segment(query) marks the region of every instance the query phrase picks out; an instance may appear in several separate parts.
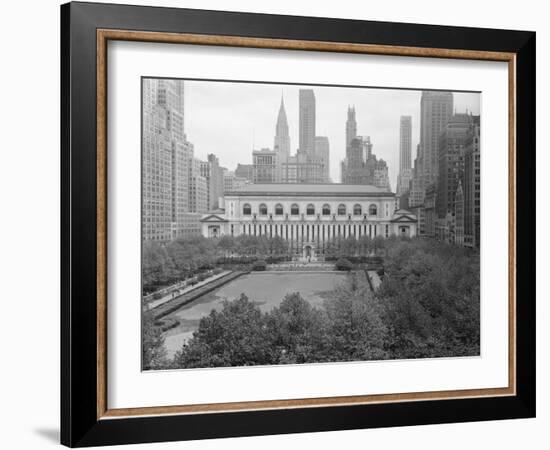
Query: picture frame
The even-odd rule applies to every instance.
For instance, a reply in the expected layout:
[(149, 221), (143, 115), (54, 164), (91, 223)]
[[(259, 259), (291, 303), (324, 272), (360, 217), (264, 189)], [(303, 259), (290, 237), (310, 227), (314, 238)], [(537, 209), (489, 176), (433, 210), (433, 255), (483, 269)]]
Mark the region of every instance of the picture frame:
[[(367, 21), (71, 2), (61, 6), (61, 419), (61, 444), (73, 447), (307, 432), (534, 417), (535, 413), (535, 128), (535, 33), (531, 32)], [(161, 44), (186, 44), (240, 48), (275, 49), (340, 53), (507, 62), (509, 76), (508, 147), (508, 251), (509, 257), (508, 318), (509, 344), (508, 387), (502, 388), (348, 396), (163, 406), (151, 405), (145, 408), (111, 409), (107, 402), (107, 316), (107, 204), (107, 143), (108, 129), (107, 106), (107, 44), (111, 41), (155, 42)]]

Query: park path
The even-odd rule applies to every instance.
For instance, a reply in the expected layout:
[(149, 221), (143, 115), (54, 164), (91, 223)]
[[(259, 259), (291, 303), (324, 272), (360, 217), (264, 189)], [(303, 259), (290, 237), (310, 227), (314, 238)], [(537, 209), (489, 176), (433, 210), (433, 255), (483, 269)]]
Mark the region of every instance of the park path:
[(148, 309), (153, 312), (153, 317), (157, 319), (165, 316), (209, 292), (210, 292), (248, 272), (238, 271), (226, 273), (224, 276), (218, 277), (216, 279), (210, 278), (208, 282), (204, 280), (207, 283), (202, 283), (201, 286), (197, 285), (193, 286), (194, 289), (190, 290), (167, 301), (153, 308)]
[(158, 299), (147, 303), (146, 308), (148, 310), (154, 309), (161, 305), (182, 295), (192, 291), (213, 281), (231, 273), (232, 272), (227, 270), (197, 283), (198, 284), (181, 289), (173, 291)]

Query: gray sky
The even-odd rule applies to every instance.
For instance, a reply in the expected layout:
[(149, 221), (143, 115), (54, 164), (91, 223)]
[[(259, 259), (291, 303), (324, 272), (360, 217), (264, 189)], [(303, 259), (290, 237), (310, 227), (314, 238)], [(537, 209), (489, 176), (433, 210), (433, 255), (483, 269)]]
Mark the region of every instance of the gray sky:
[[(205, 159), (208, 153), (214, 153), (219, 157), (221, 165), (233, 171), (238, 163), (250, 164), (252, 160), (252, 148), (258, 149), (266, 147), (273, 148), (276, 121), (282, 93), (288, 120), (292, 155), (296, 151), (298, 144), (298, 90), (304, 86), (202, 81), (185, 81), (185, 131), (189, 140), (194, 144), (196, 158)], [(401, 115), (412, 115), (412, 161), (416, 155), (416, 146), (419, 140), (420, 91), (388, 89), (332, 87), (313, 86), (316, 99), (316, 136), (328, 136), (330, 147), (330, 173), (334, 182), (340, 182), (339, 163), (345, 155), (345, 127), (348, 105), (356, 105), (357, 135), (370, 136), (374, 154), (388, 163), (391, 187), (395, 189), (399, 166), (399, 123)], [(454, 93), (454, 103), (456, 112), (470, 111), (474, 114), (480, 114), (480, 94)]]

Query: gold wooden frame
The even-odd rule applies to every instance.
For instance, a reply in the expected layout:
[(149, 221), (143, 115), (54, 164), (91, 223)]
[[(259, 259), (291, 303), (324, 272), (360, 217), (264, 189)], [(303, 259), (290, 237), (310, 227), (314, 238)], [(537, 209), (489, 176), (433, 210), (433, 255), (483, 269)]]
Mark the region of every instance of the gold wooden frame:
[[(97, 419), (109, 419), (132, 416), (149, 416), (156, 415), (210, 413), (275, 409), (336, 406), (413, 401), (508, 396), (516, 395), (516, 172), (516, 145), (515, 140), (516, 118), (515, 98), (516, 94), (516, 57), (515, 53), (380, 45), (240, 37), (230, 36), (166, 33), (105, 29), (97, 29), (97, 353)], [(108, 40), (113, 40), (224, 46), (332, 52), (373, 54), (399, 56), (483, 60), (507, 62), (509, 77), (509, 202), (509, 230), (508, 234), (509, 256), (509, 293), (508, 304), (509, 310), (508, 329), (509, 333), (508, 352), (508, 387), (496, 388), (405, 393), (255, 401), (190, 405), (158, 406), (134, 408), (109, 409), (107, 403), (107, 293), (106, 289), (107, 271), (107, 186), (107, 44)]]

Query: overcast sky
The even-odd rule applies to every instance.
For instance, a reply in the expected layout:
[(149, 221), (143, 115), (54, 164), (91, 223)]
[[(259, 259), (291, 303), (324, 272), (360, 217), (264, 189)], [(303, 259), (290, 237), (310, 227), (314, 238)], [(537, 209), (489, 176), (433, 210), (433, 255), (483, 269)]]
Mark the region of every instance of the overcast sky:
[[(252, 149), (273, 148), (276, 121), (282, 94), (288, 119), (292, 155), (298, 147), (298, 90), (307, 86), (205, 81), (185, 81), (185, 130), (188, 140), (194, 144), (195, 156), (205, 160), (208, 153), (214, 153), (219, 157), (221, 165), (233, 171), (238, 163), (252, 164)], [(401, 115), (412, 115), (412, 161), (416, 155), (416, 146), (419, 141), (420, 91), (392, 89), (357, 88), (313, 86), (316, 99), (316, 136), (328, 136), (330, 147), (330, 172), (333, 182), (340, 182), (339, 162), (345, 157), (345, 129), (348, 105), (356, 105), (357, 135), (370, 136), (374, 154), (388, 163), (391, 187), (395, 189), (399, 166), (399, 124)], [(456, 112), (470, 111), (474, 114), (480, 114), (480, 95), (471, 93), (454, 93), (454, 104)]]

